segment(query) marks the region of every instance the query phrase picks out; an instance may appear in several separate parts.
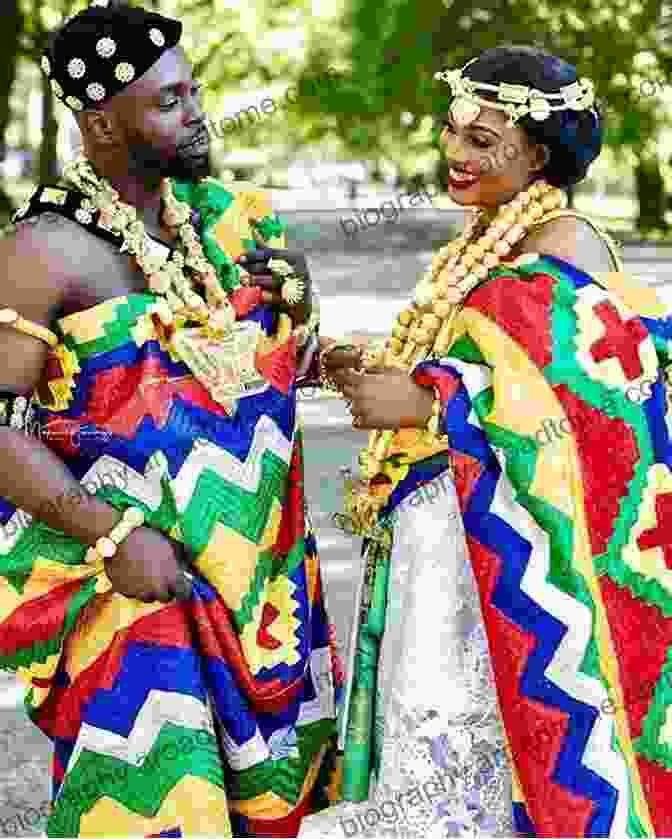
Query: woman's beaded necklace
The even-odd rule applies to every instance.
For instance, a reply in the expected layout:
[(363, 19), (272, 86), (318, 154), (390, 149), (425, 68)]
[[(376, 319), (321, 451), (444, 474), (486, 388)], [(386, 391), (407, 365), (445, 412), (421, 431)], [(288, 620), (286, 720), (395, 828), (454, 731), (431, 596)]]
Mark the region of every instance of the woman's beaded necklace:
[[(479, 210), (467, 225), (461, 236), (443, 247), (433, 257), (431, 268), (423, 275), (415, 289), (415, 302), (403, 310), (398, 316), (384, 350), (366, 354), (364, 367), (391, 366), (410, 369), (431, 354), (444, 355), (452, 344), (455, 319), (466, 296), (487, 277), (540, 220), (547, 214), (566, 205), (566, 196), (562, 190), (540, 179), (501, 206), (493, 219), (488, 222), (487, 210)], [(366, 493), (350, 499), (349, 511), (362, 527), (371, 527), (375, 522), (375, 514), (386, 502), (386, 498), (373, 491), (372, 481), (382, 472), (397, 432), (392, 430), (371, 431), (365, 460), (361, 465), (368, 484)]]

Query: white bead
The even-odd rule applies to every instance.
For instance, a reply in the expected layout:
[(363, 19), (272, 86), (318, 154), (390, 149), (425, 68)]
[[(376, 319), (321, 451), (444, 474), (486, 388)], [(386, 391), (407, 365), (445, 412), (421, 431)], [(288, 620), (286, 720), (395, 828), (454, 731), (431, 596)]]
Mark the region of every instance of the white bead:
[(545, 98), (535, 97), (530, 100), (529, 113), (531, 118), (537, 121), (544, 121), (552, 114), (550, 103)]
[(132, 507), (125, 510), (123, 517), (130, 525), (137, 526), (141, 526), (145, 520), (145, 516), (142, 510), (136, 507)]
[(432, 288), (431, 285), (421, 281), (416, 288), (415, 295), (415, 301), (420, 306), (430, 305), (433, 300)]
[(129, 83), (135, 76), (135, 69), (133, 65), (126, 62), (122, 62), (115, 67), (115, 75), (118, 80), (123, 83)]
[(47, 56), (42, 56), (41, 63), (41, 68), (48, 77), (51, 73), (51, 66), (49, 60)]
[(67, 71), (71, 78), (76, 79), (82, 78), (85, 74), (86, 70), (85, 62), (79, 58), (74, 58), (67, 64)]
[(97, 42), (96, 49), (97, 53), (103, 58), (110, 58), (115, 54), (117, 47), (116, 41), (109, 37), (103, 37)]
[(105, 88), (101, 84), (97, 83), (92, 83), (87, 86), (86, 91), (87, 95), (91, 100), (96, 101), (100, 101), (104, 99), (106, 94)]
[(104, 558), (109, 559), (115, 555), (118, 547), (114, 541), (107, 537), (102, 537), (97, 540), (95, 547), (98, 554)]
[(152, 28), (149, 32), (149, 36), (151, 41), (158, 47), (164, 46), (165, 42), (165, 37), (161, 31), (156, 28)]
[(14, 409), (21, 411), (25, 410), (28, 404), (28, 400), (22, 396), (20, 396), (15, 399), (14, 404)]
[(80, 208), (75, 211), (75, 216), (78, 221), (83, 224), (90, 224), (92, 220), (92, 216), (90, 212), (81, 208)]

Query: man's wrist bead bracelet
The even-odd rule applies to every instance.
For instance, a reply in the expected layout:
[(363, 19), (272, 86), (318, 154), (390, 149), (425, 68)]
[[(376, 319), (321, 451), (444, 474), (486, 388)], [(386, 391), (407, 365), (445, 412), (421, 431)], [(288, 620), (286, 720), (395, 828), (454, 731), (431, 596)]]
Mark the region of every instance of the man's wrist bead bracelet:
[(26, 319), (22, 317), (15, 311), (11, 309), (0, 309), (0, 324), (12, 327), (16, 330), (47, 343), (50, 347), (54, 347), (58, 345), (59, 339), (57, 335), (45, 326)]
[(119, 544), (125, 540), (132, 531), (144, 524), (145, 518), (143, 511), (136, 507), (130, 507), (125, 510), (120, 521), (116, 524), (107, 536), (101, 537), (96, 541), (95, 546), (89, 548), (86, 555), (85, 560), (88, 564), (97, 564), (102, 561), (112, 558), (116, 555)]

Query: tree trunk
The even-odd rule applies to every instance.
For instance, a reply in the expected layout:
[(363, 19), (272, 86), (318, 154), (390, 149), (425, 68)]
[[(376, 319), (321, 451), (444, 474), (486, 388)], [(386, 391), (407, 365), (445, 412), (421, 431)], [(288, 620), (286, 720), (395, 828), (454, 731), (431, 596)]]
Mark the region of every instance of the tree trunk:
[[(23, 29), (24, 20), (19, 7), (19, 0), (4, 0), (3, 4), (2, 25), (0, 29), (0, 51), (3, 56), (0, 67), (0, 159), (4, 159), (7, 150), (6, 143), (6, 132), (11, 118), (10, 107), (10, 99), (16, 75), (20, 36)], [(14, 208), (2, 185), (0, 183), (0, 218), (3, 222), (10, 215)]]
[(656, 154), (640, 158), (635, 170), (636, 187), (639, 206), (639, 213), (637, 225), (642, 234), (646, 234), (655, 230), (668, 231), (670, 227), (664, 218), (668, 203), (664, 182), (660, 169), (660, 162)]
[(42, 94), (42, 140), (39, 161), (39, 183), (47, 183), (55, 181), (58, 177), (57, 147), (58, 124), (55, 118), (54, 111), (53, 95), (46, 74), (41, 74)]

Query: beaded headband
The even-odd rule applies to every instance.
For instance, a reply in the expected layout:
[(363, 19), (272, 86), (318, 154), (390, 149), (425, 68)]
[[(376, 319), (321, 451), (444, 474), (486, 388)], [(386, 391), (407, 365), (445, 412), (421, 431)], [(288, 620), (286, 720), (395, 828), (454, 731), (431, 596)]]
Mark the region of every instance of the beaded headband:
[[(475, 120), (484, 106), (507, 112), (509, 116), (509, 125), (513, 125), (520, 119), (528, 115), (536, 121), (544, 121), (554, 112), (565, 110), (581, 111), (591, 109), (595, 102), (593, 81), (585, 78), (563, 87), (556, 93), (548, 93), (523, 85), (504, 83), (493, 84), (477, 82), (465, 76), (464, 72), (471, 63), (478, 59), (473, 59), (462, 68), (437, 72), (433, 78), (449, 83), (453, 94), (456, 98), (451, 107), (451, 114), (456, 123), (461, 126), (467, 125)], [(496, 94), (496, 101), (478, 96), (478, 91)]]
[(72, 18), (57, 32), (49, 50), (42, 56), (41, 67), (49, 79), (54, 95), (72, 110), (78, 112), (86, 108), (96, 108), (144, 74), (163, 54), (179, 42), (182, 30), (182, 23), (138, 7), (107, 7), (107, 0), (94, 0), (91, 6)]

